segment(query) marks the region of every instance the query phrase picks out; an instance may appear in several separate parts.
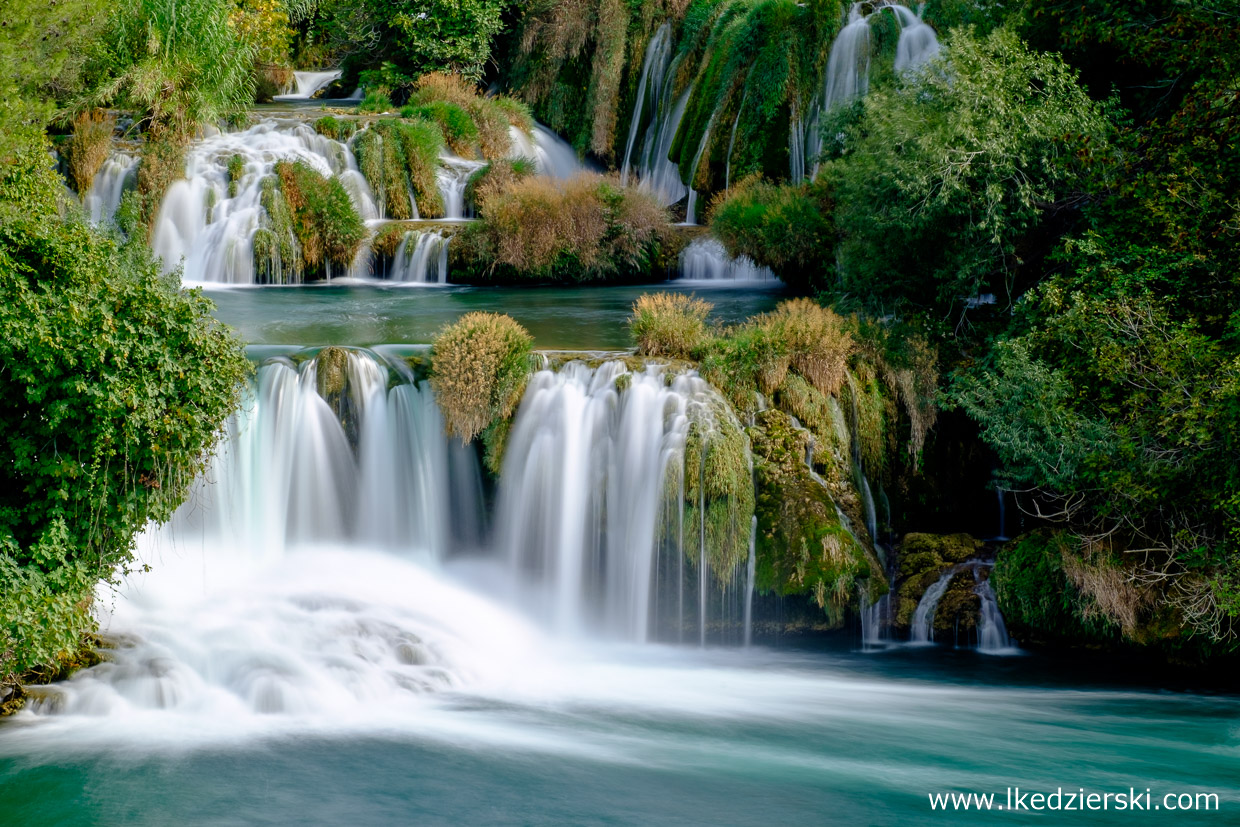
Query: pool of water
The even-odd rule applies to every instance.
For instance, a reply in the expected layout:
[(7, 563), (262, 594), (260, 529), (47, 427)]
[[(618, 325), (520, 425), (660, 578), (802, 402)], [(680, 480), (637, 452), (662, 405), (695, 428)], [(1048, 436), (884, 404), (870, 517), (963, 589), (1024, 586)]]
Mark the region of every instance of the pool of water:
[(505, 288), (454, 286), (319, 285), (298, 287), (211, 289), (204, 292), (217, 304), (216, 316), (236, 329), (247, 344), (368, 346), (380, 344), (429, 343), (440, 328), (470, 311), (480, 310), (510, 314), (530, 331), (539, 349), (624, 349), (632, 346), (626, 323), (634, 301), (641, 293), (666, 290), (695, 294), (714, 304), (713, 318), (730, 325), (769, 310), (789, 294), (781, 285), (720, 285), (709, 282), (670, 282), (643, 286)]

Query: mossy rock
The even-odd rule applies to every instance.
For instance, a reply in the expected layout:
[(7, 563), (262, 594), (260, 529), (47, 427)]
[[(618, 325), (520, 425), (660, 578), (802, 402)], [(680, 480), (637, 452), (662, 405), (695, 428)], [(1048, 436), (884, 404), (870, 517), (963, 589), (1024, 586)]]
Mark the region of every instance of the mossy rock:
[(960, 645), (969, 645), (976, 641), (980, 615), (981, 599), (976, 592), (977, 585), (988, 577), (988, 568), (980, 567), (976, 573), (972, 568), (962, 569), (953, 577), (938, 604), (933, 621), (933, 640)]
[(899, 631), (907, 631), (918, 604), (928, 588), (940, 578), (947, 569), (980, 556), (984, 548), (983, 543), (966, 534), (941, 535), (920, 533), (909, 533), (902, 539), (897, 552), (893, 627)]
[(864, 584), (872, 601), (887, 591), (882, 569), (873, 553), (844, 526), (828, 489), (814, 477), (805, 461), (809, 437), (806, 430), (795, 428), (789, 416), (775, 409), (756, 414), (754, 426), (748, 429), (753, 449), (757, 492), (756, 509), (758, 521), (756, 586), (765, 593), (810, 595), (835, 626), (842, 625), (846, 608), (856, 606), (858, 585)]

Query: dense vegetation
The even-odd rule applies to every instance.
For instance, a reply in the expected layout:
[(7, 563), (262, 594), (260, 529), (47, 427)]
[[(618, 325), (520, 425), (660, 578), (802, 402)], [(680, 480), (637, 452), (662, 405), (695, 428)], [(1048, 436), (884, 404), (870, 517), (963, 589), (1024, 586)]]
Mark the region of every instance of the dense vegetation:
[[(210, 317), (210, 305), (199, 295), (181, 290), (178, 273), (164, 275), (140, 235), (129, 242), (89, 227), (49, 161), (46, 127), (56, 111), (53, 95), (80, 82), (95, 35), (108, 39), (91, 3), (44, 4), (5, 3), (3, 23), (26, 28), (19, 43), (0, 41), (0, 83), (5, 89), (0, 125), (0, 385), (3, 389), (0, 506), (0, 689), (34, 666), (50, 667), (74, 657), (94, 623), (91, 611), (95, 588), (132, 566), (135, 536), (148, 522), (166, 520), (182, 501), (213, 447), (221, 422), (235, 408), (246, 362), (234, 337)], [(216, 78), (224, 86), (198, 89), (194, 99), (162, 97), (147, 109), (140, 96), (154, 77), (166, 88), (182, 81), (135, 64), (118, 71), (107, 95), (130, 94), (144, 108), (152, 128), (178, 129), (174, 110), (200, 117), (204, 100), (233, 94), (232, 77)], [(110, 128), (110, 118), (90, 115), (76, 119), (70, 169), (78, 188), (100, 153), (85, 133)], [(155, 32), (166, 20), (153, 11), (147, 23)], [(225, 18), (211, 18), (210, 26), (226, 25)], [(188, 31), (203, 21), (182, 20)]]

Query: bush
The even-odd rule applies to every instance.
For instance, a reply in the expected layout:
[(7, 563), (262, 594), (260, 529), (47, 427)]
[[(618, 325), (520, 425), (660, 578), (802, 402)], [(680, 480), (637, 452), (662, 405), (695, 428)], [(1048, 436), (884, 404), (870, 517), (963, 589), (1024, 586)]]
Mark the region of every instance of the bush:
[(515, 181), (505, 190), (489, 196), (481, 208), (480, 219), (460, 234), (458, 279), (472, 277), (477, 280), (544, 281), (580, 282), (596, 280), (650, 278), (667, 223), (667, 212), (648, 194), (618, 187), (611, 180), (595, 175), (580, 175), (567, 181), (531, 177)]
[(472, 174), (467, 184), (465, 196), (480, 211), (491, 197), (509, 189), (518, 181), (536, 174), (536, 166), (533, 160), (525, 158), (499, 159), (492, 161)]
[(473, 124), (479, 148), (483, 157), (492, 160), (506, 158), (511, 148), (510, 126), (515, 126), (529, 133), (534, 124), (528, 110), (520, 103), (504, 97), (485, 97), (479, 94), (477, 88), (460, 76), (435, 72), (427, 74), (418, 79), (409, 102), (415, 109), (422, 106), (439, 107), (447, 106), (454, 107), (467, 114)]
[(781, 339), (788, 351), (791, 366), (821, 392), (831, 396), (837, 396), (846, 379), (848, 360), (854, 350), (853, 339), (842, 318), (830, 309), (822, 307), (811, 299), (803, 298), (782, 302), (774, 312), (760, 318), (759, 323)]
[(833, 274), (834, 260), (827, 252), (834, 246), (836, 234), (831, 222), (832, 208), (820, 185), (795, 187), (774, 185), (754, 177), (737, 184), (714, 199), (709, 210), (711, 233), (719, 239), (733, 256), (747, 256), (760, 265), (770, 267), (788, 286), (823, 290)]
[(81, 113), (73, 120), (73, 132), (62, 148), (68, 167), (69, 181), (75, 192), (83, 197), (90, 190), (95, 176), (109, 155), (116, 118), (100, 109), (87, 113)]
[(441, 330), (434, 340), (431, 357), (430, 381), (439, 403), (449, 433), (467, 443), (498, 421), (507, 419), (515, 412), (528, 377), (532, 337), (522, 326), (509, 316), (482, 312), (471, 312)]
[[(353, 143), (360, 169), (383, 207), (387, 218), (403, 220), (415, 217), (436, 218), (444, 216), (444, 208), (437, 180), (443, 138), (438, 126), (432, 122), (419, 119), (402, 120), (381, 119), (359, 134)], [(415, 203), (410, 202), (410, 191)]]
[(224, 418), (235, 409), (248, 364), (236, 339), (211, 316), (211, 304), (197, 293), (180, 290), (178, 274), (164, 276), (141, 242), (122, 247), (82, 224), (34, 218), (0, 221), (0, 283), (5, 300), (0, 308), (0, 420), (0, 464), (5, 470), (5, 484), (0, 487), (0, 678), (73, 649), (91, 623), (89, 609), (94, 584), (131, 560), (135, 535), (151, 522), (168, 520), (205, 464)]
[(438, 124), (448, 147), (457, 155), (467, 158), (475, 157), (479, 152), (478, 144), (479, 132), (473, 120), (467, 112), (457, 104), (446, 101), (434, 101), (418, 105), (408, 105), (399, 110), (402, 118), (416, 118), (434, 122)]
[(701, 367), (703, 377), (724, 392), (737, 410), (751, 413), (758, 407), (755, 391), (770, 396), (782, 385), (788, 373), (791, 360), (787, 346), (777, 331), (758, 322), (750, 322), (727, 331), (712, 342), (703, 358)]
[(328, 115), (314, 121), (313, 126), (316, 132), (330, 139), (342, 142), (347, 142), (357, 132), (358, 126), (357, 120), (349, 118), (339, 118)]
[[(347, 272), (366, 235), (365, 227), (344, 188), (336, 178), (326, 178), (304, 162), (281, 161), (275, 166), (278, 194), (269, 188), (264, 199), (272, 231), (278, 236), (287, 238), (289, 228), (297, 240), (297, 265), (294, 270), (308, 274), (330, 274), (332, 266)], [(260, 247), (256, 244), (256, 256)]]
[(364, 98), (357, 104), (356, 111), (360, 114), (380, 114), (392, 112), (395, 108), (387, 89), (367, 89)]
[(705, 321), (714, 305), (681, 293), (661, 292), (641, 295), (633, 304), (633, 315), (629, 319), (630, 332), (637, 345), (638, 355), (644, 356), (689, 359), (698, 354), (710, 338)]

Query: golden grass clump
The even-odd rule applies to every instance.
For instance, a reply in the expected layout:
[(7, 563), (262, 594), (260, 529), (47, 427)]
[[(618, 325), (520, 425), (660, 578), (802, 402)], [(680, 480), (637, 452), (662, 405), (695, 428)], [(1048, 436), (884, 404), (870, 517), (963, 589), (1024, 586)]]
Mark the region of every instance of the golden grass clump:
[(1154, 598), (1149, 592), (1139, 589), (1119, 565), (1102, 549), (1086, 550), (1084, 558), (1065, 546), (1061, 546), (1061, 557), (1065, 576), (1081, 593), (1089, 598), (1081, 607), (1081, 615), (1087, 619), (1100, 615), (1120, 626), (1125, 635), (1132, 636), (1137, 629), (1142, 612), (1152, 604)]
[(636, 342), (639, 355), (689, 359), (705, 345), (709, 338), (706, 319), (714, 305), (690, 295), (666, 292), (641, 294), (635, 302), (629, 322), (631, 334)]
[(115, 125), (115, 117), (102, 109), (79, 113), (73, 121), (73, 131), (63, 147), (67, 162), (70, 182), (76, 192), (83, 196), (90, 190), (95, 176), (108, 157)]
[(432, 347), (430, 381), (439, 403), (449, 433), (468, 443), (497, 421), (506, 419), (514, 413), (528, 377), (532, 337), (523, 327), (509, 316), (484, 312), (471, 312), (444, 328), (437, 336)]
[(776, 310), (762, 318), (762, 324), (771, 328), (782, 337), (791, 359), (791, 366), (821, 392), (836, 397), (846, 381), (848, 360), (856, 348), (853, 339), (842, 317), (808, 298), (798, 298), (782, 302)]

